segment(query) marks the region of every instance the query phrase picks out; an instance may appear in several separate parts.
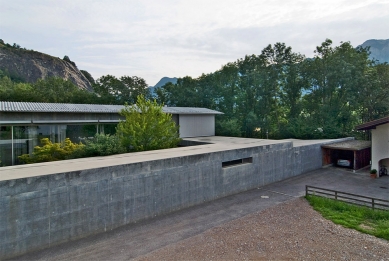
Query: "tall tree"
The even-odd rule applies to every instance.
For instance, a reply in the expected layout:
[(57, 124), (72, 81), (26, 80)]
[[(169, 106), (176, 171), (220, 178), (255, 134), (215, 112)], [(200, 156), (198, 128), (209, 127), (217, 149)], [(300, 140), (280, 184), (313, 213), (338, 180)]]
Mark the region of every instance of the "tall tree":
[(119, 79), (114, 76), (110, 75), (106, 75), (98, 78), (94, 87), (95, 92), (99, 94), (106, 103), (111, 104), (122, 104), (126, 103), (133, 104), (135, 103), (138, 95), (142, 95), (146, 97), (150, 97), (150, 95), (147, 84), (143, 78), (135, 76), (123, 76)]

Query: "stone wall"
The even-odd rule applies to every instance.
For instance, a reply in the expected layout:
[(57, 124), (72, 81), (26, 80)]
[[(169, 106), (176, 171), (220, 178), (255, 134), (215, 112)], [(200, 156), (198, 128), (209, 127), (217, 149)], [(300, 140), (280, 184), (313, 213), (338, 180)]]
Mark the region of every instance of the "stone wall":
[[(236, 193), (256, 188), (306, 172), (320, 168), (322, 164), (321, 151), (321, 144), (293, 147), (291, 142), (275, 144), (165, 159), (64, 173), (35, 177), (12, 180), (0, 181), (0, 257), (11, 257), (64, 242), (113, 229), (120, 226), (153, 217)], [(252, 162), (228, 167), (222, 167), (223, 162), (234, 161), (250, 157)]]

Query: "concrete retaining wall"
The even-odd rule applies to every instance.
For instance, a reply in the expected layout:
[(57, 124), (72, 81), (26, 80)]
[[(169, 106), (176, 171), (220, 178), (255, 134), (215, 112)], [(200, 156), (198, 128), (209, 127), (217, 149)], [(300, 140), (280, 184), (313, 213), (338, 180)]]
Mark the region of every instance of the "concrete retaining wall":
[[(120, 226), (153, 217), (236, 193), (255, 188), (320, 168), (322, 164), (320, 144), (297, 147), (293, 147), (291, 142), (277, 144), (166, 159), (80, 171), (4, 181), (0, 181), (0, 248), (1, 258), (10, 257), (64, 242), (113, 229)], [(252, 157), (251, 163), (222, 168), (222, 162), (229, 161)]]

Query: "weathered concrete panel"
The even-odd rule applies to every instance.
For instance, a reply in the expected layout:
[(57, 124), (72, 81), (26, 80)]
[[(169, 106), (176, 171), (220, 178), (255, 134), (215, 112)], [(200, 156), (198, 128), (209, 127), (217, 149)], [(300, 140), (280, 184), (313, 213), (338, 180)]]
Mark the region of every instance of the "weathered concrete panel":
[[(0, 181), (0, 248), (1, 258), (10, 257), (34, 250), (105, 231), (124, 225), (159, 215), (258, 187), (304, 173), (321, 167), (321, 148), (319, 144), (295, 147), (289, 142), (250, 147), (156, 160), (92, 169), (28, 178)], [(252, 162), (225, 168), (222, 167), (222, 162), (230, 161), (252, 157)]]

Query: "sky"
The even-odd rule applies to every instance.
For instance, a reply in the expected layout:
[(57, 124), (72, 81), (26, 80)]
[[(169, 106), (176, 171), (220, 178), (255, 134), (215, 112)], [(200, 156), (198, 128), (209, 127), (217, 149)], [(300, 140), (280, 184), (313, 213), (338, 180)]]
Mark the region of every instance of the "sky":
[(89, 72), (95, 79), (108, 74), (120, 77), (125, 75), (143, 77), (149, 85), (153, 86), (163, 77), (179, 77), (190, 76), (195, 78), (220, 69), (223, 65), (252, 54), (259, 55), (267, 45), (282, 41), (294, 51), (313, 58), (315, 48), (328, 38), (332, 40), (334, 47), (349, 40), (354, 47), (369, 39), (389, 39), (389, 0), (329, 0), (325, 1), (283, 0), (114, 0), (0, 0), (0, 39), (7, 43), (17, 43), (22, 47), (62, 58), (66, 55), (77, 64), (78, 68)]

